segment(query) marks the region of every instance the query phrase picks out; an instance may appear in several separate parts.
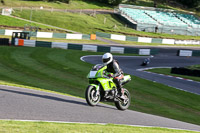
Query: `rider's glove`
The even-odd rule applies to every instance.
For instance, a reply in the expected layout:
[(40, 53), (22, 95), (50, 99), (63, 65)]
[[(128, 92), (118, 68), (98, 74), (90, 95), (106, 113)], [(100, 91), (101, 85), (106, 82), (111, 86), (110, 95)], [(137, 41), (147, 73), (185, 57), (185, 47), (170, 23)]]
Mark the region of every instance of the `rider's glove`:
[(113, 75), (112, 74), (108, 74), (108, 77), (113, 77)]

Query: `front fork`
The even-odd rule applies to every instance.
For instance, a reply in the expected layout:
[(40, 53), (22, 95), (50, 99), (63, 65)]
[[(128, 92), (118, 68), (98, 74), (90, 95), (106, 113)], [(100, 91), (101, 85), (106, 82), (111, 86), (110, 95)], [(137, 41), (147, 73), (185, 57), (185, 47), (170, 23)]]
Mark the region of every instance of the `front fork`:
[(100, 94), (100, 90), (99, 92), (100, 88), (100, 84), (98, 84), (97, 88), (96, 86), (96, 91), (95, 96), (101, 95)]
[(96, 89), (96, 92), (94, 93), (94, 97), (98, 97), (96, 96), (100, 95), (100, 90), (99, 92), (100, 88), (100, 84), (96, 85), (97, 84), (91, 84), (92, 87), (93, 85)]

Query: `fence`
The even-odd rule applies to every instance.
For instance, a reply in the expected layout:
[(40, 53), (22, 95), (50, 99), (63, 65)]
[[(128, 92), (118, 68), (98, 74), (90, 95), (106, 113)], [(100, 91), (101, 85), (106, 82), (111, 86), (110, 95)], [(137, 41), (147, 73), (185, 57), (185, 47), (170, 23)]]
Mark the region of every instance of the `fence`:
[(139, 42), (146, 43), (155, 43), (164, 44), (168, 44), (175, 45), (173, 44), (180, 45), (178, 44), (191, 45), (200, 45), (200, 40), (182, 40), (168, 39), (154, 38), (144, 37), (140, 37), (128, 36), (122, 35), (110, 34), (106, 33), (96, 32), (96, 35), (100, 37), (112, 39), (114, 40), (127, 41)]
[[(31, 37), (44, 38), (56, 38), (71, 39), (80, 39), (91, 40), (89, 39), (95, 40), (96, 38), (92, 35), (93, 36), (91, 39), (91, 35), (81, 34), (77, 34), (61, 33), (45, 32), (33, 32), (27, 31), (25, 32), (29, 32)], [(14, 30), (0, 29), (0, 35), (3, 35), (12, 36), (12, 33), (15, 32), (22, 32), (22, 30)]]
[(9, 45), (9, 39), (7, 38), (0, 38), (0, 45)]
[[(98, 52), (109, 52), (113, 53), (128, 54), (133, 54), (150, 55), (154, 55), (158, 53), (158, 49), (141, 49), (129, 47), (123, 47), (111, 46), (113, 47), (105, 46), (91, 45), (81, 44), (65, 43), (55, 42), (51, 42), (39, 41), (31, 40), (15, 39), (15, 46), (20, 46), (35, 47), (39, 47), (56, 48), (69, 49), (85, 51)], [(149, 52), (146, 52), (147, 51)]]

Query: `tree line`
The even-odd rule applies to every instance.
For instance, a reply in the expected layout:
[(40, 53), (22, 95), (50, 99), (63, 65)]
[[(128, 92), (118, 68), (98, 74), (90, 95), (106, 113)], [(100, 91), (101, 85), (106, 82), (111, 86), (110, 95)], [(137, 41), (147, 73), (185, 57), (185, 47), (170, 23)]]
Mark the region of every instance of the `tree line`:
[(172, 3), (177, 3), (181, 4), (186, 7), (190, 8), (194, 8), (199, 6), (200, 2), (200, 0), (154, 0), (154, 3), (167, 3), (165, 4)]

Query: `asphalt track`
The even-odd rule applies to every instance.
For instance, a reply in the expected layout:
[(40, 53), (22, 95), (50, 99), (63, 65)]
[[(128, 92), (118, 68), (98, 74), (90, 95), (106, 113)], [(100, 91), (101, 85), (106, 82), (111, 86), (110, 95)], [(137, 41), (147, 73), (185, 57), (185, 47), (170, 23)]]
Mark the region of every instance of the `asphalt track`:
[[(200, 131), (200, 126), (183, 122), (162, 117), (129, 110), (123, 111), (118, 111), (115, 107), (103, 104), (99, 104), (99, 105), (95, 107), (91, 107), (87, 105), (86, 101), (83, 99), (67, 96), (39, 91), (28, 89), (23, 88), (6, 86), (0, 85), (0, 119), (25, 120), (30, 120), (53, 121), (72, 122), (95, 123), (107, 123), (122, 124), (144, 126), (162, 127), (183, 129)], [(178, 66), (195, 64), (199, 64), (199, 58), (174, 57), (171, 61), (170, 58), (160, 55), (158, 57), (154, 57), (149, 67), (160, 66), (165, 66), (171, 67), (173, 63)], [(149, 76), (149, 73), (142, 72), (136, 70), (142, 67), (140, 65), (144, 57), (114, 57), (117, 58), (121, 65), (120, 65), (124, 71), (137, 76)], [(89, 56), (81, 58), (86, 61), (94, 64), (101, 63), (101, 56)], [(191, 82), (190, 80), (191, 86), (197, 87), (194, 89), (195, 93), (199, 93), (198, 88), (200, 84), (197, 82)], [(150, 77), (154, 77), (154, 80), (158, 80), (162, 81), (162, 79), (158, 79), (150, 74)], [(170, 78), (168, 82), (173, 82), (174, 78)], [(187, 82), (188, 81), (180, 80), (181, 81)]]
[[(123, 70), (126, 73), (140, 77), (146, 79), (156, 82), (160, 83), (182, 90), (196, 94), (200, 95), (200, 82), (197, 82), (189, 80), (179, 78), (175, 77), (162, 75), (153, 73), (148, 73), (144, 71), (141, 71), (141, 69), (146, 69), (154, 67), (180, 67), (198, 64), (200, 64), (200, 58), (198, 57), (182, 57), (164, 54), (163, 55), (159, 55), (152, 58), (150, 64), (147, 66), (141, 66), (142, 61), (148, 57), (138, 56), (128, 56), (130, 57), (124, 56), (114, 56), (115, 59), (119, 61), (120, 66)], [(101, 56), (86, 56), (82, 57), (82, 59), (83, 61), (88, 62), (93, 64), (97, 64), (102, 63), (101, 60)]]
[(0, 119), (25, 120), (30, 120), (53, 121), (72, 122), (95, 123), (107, 123), (122, 124), (144, 126), (162, 127), (183, 129), (190, 130), (200, 131), (200, 126), (174, 120), (162, 117), (147, 114), (129, 110), (123, 111), (118, 111), (115, 107), (103, 104), (99, 104), (99, 105), (95, 107), (91, 107), (87, 105), (84, 99), (77, 98), (73, 97), (56, 94), (49, 93), (35, 90), (21, 88), (15, 87), (4, 86), (0, 85)]

